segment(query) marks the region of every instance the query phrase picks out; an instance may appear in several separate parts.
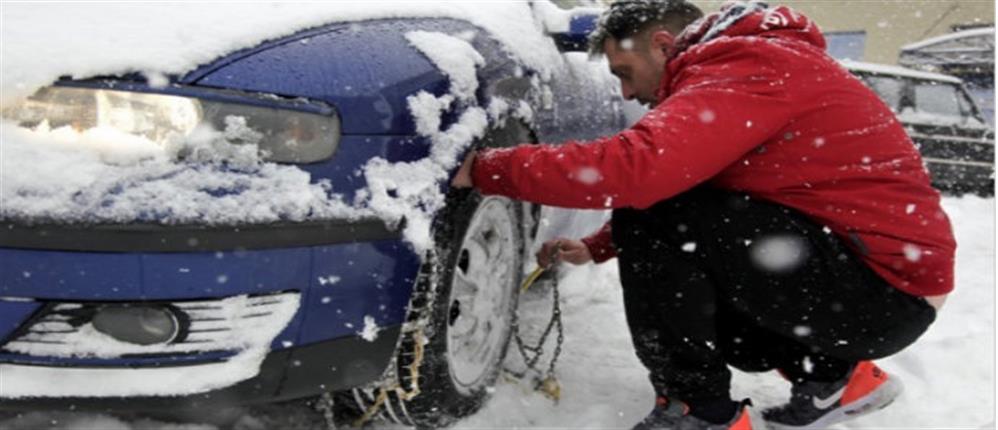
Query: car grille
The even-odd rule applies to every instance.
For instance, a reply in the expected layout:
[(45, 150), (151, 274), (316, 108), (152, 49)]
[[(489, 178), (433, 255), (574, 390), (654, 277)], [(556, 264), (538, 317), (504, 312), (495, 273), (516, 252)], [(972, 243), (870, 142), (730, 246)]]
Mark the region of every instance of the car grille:
[(56, 303), (48, 305), (41, 313), (3, 345), (2, 351), (42, 357), (81, 357), (114, 358), (132, 356), (195, 353), (215, 351), (236, 351), (257, 348), (266, 348), (293, 318), (298, 308), (300, 297), (299, 293), (289, 292), (280, 294), (249, 296), (244, 295), (215, 300), (172, 302), (145, 302), (135, 305), (152, 305), (170, 307), (180, 320), (180, 333), (171, 343), (140, 345), (120, 341), (97, 330), (89, 320), (104, 303)]

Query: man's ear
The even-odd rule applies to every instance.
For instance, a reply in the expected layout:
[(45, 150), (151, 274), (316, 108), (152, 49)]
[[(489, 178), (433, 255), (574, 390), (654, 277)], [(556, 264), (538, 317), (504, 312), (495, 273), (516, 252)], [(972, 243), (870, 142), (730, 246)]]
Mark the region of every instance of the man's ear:
[(659, 30), (652, 33), (650, 39), (653, 49), (666, 53), (674, 45), (675, 37), (671, 32), (664, 30)]

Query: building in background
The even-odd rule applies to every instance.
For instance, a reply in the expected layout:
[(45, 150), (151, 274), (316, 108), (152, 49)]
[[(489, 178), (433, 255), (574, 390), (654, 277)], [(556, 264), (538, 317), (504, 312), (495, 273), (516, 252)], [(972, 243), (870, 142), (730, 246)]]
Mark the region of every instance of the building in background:
[[(988, 122), (994, 124), (994, 37), (996, 0), (773, 0), (769, 5), (786, 5), (804, 13), (819, 25), (825, 35), (829, 54), (838, 59), (903, 66), (928, 71), (954, 75), (964, 80)], [(590, 6), (611, 4), (614, 0), (551, 0), (561, 7)], [(689, 0), (708, 13), (718, 10), (725, 0)], [(956, 59), (930, 55), (932, 50), (949, 47), (949, 54), (956, 52)], [(961, 39), (961, 34), (972, 35)]]
[[(906, 67), (955, 75), (964, 80), (988, 122), (994, 125), (994, 40), (995, 0), (846, 0), (826, 1), (804, 0), (769, 1), (770, 5), (786, 5), (803, 13), (816, 22), (825, 34), (829, 52), (834, 58), (885, 64), (900, 64)], [(723, 2), (719, 0), (691, 0), (706, 12), (716, 11)], [(948, 49), (948, 57), (929, 55), (933, 50)]]
[[(900, 50), (904, 46), (936, 36), (940, 36), (955, 31), (984, 27), (994, 27), (995, 15), (995, 0), (836, 0), (832, 1), (802, 0), (769, 1), (769, 5), (786, 5), (804, 13), (818, 23), (829, 42), (829, 52), (837, 58), (885, 64), (897, 64)], [(550, 0), (563, 8), (605, 5), (611, 4), (614, 0)], [(689, 0), (707, 13), (718, 10), (725, 0)]]
[[(802, 12), (819, 24), (829, 40), (829, 51), (840, 58), (876, 63), (897, 64), (901, 47), (915, 42), (949, 33), (954, 29), (964, 29), (970, 27), (993, 26), (995, 14), (995, 0), (847, 0), (825, 1), (803, 0), (769, 1), (771, 5), (786, 5)], [(716, 11), (723, 2), (719, 0), (691, 0), (706, 12)]]

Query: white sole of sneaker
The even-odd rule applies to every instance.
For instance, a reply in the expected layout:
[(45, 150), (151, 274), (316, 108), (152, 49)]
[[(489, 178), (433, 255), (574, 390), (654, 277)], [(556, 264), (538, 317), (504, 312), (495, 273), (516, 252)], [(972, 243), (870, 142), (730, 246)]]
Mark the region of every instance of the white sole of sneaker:
[(897, 377), (887, 378), (884, 383), (868, 394), (843, 407), (838, 408), (806, 426), (791, 426), (766, 421), (767, 428), (771, 430), (810, 430), (825, 429), (833, 425), (865, 415), (887, 407), (903, 392), (903, 385)]

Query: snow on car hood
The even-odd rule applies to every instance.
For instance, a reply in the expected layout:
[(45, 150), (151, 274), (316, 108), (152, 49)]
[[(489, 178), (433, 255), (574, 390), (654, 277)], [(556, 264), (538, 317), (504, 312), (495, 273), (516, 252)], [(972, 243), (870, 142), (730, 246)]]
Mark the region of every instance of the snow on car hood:
[[(300, 168), (261, 161), (254, 147), (234, 145), (224, 139), (232, 130), (211, 130), (166, 148), (109, 130), (25, 129), (7, 121), (0, 122), (0, 217), (40, 221), (113, 223), (156, 222), (171, 224), (235, 224), (378, 216), (391, 223), (407, 219), (405, 236), (419, 252), (433, 246), (428, 222), (445, 201), (439, 187), (471, 142), (485, 134), (490, 118), (524, 115), (525, 106), (497, 101), (486, 112), (473, 95), (482, 58), (467, 42), (453, 35), (415, 32), (407, 35), (411, 43), (430, 58), (451, 80), (451, 92), (438, 99), (426, 93), (410, 97), (409, 106), (423, 136), (434, 144), (429, 158), (417, 162), (393, 164), (376, 157), (363, 169), (369, 188), (358, 192), (360, 200), (347, 203), (325, 181), (316, 181)], [(526, 2), (350, 2), (308, 3), (188, 3), (6, 4), (2, 18), (2, 71), (0, 104), (8, 105), (65, 75), (76, 78), (142, 72), (155, 84), (165, 74), (182, 74), (227, 53), (325, 23), (396, 17), (441, 17), (464, 19), (488, 31), (527, 66), (538, 71), (543, 81), (564, 64), (551, 40), (544, 37), (541, 23), (558, 10), (548, 3), (536, 14)], [(449, 106), (461, 113), (458, 123), (440, 130), (440, 117)], [(178, 160), (178, 152), (202, 154), (203, 158)]]
[[(30, 130), (5, 120), (0, 123), (3, 130), (0, 155), (0, 217), (39, 222), (80, 222), (103, 223), (155, 222), (167, 224), (232, 224), (301, 221), (310, 218), (352, 217), (364, 215), (331, 193), (326, 182), (311, 183), (309, 174), (298, 167), (261, 162), (255, 145), (230, 144), (221, 133), (207, 130), (173, 147), (162, 147), (148, 140), (109, 129), (96, 128), (80, 132), (64, 127), (53, 130), (43, 126)], [(186, 149), (195, 157), (178, 163), (176, 153)]]
[(512, 53), (544, 76), (557, 61), (550, 49), (537, 49), (551, 44), (538, 29), (539, 23), (528, 3), (517, 1), (496, 2), (418, 1), (337, 1), (330, 2), (292, 3), (19, 3), (5, 4), (0, 29), (2, 67), (0, 105), (6, 106), (63, 76), (78, 78), (138, 72), (153, 76), (165, 74), (183, 74), (224, 54), (304, 29), (328, 23), (399, 17), (445, 17), (466, 20), (489, 31)]

